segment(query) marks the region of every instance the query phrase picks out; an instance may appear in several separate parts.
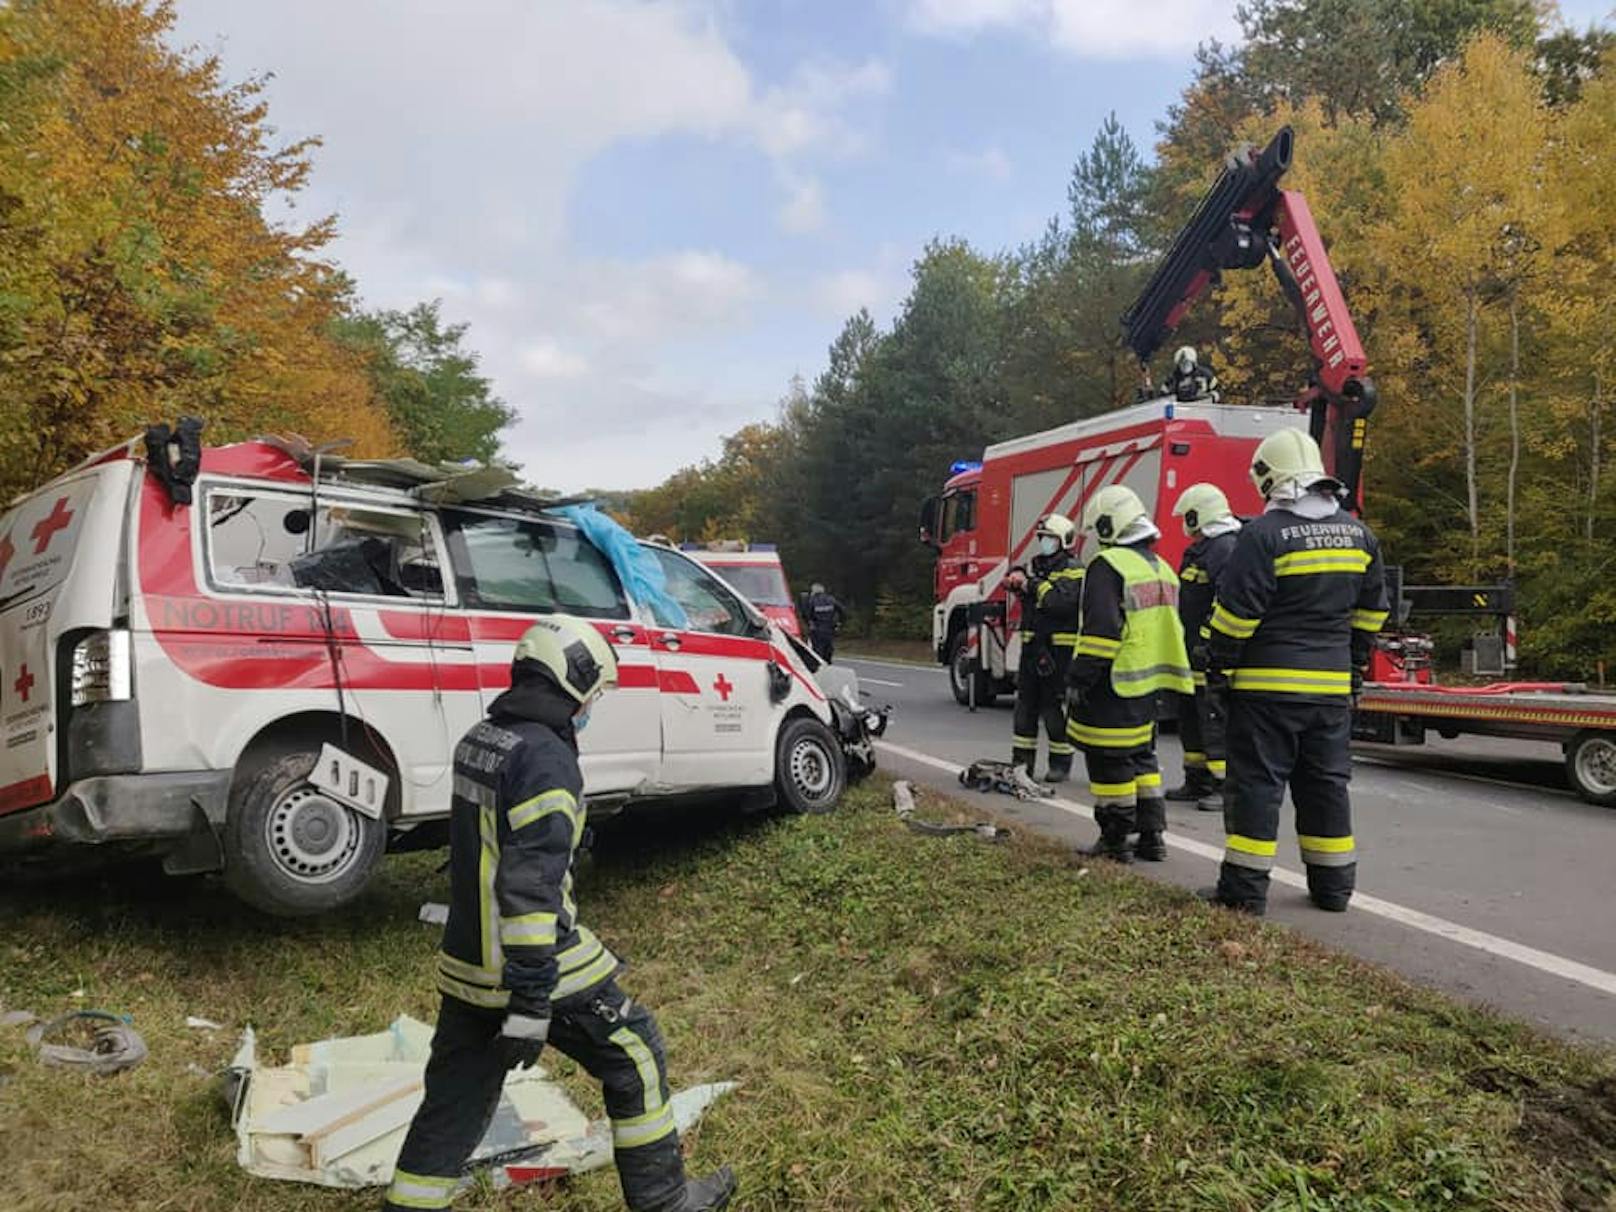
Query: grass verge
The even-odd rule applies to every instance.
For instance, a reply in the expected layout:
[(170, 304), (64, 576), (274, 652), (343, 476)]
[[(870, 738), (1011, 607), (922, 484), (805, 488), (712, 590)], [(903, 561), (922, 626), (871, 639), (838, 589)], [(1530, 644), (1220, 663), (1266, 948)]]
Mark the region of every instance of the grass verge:
[[(1616, 1206), (1616, 1058), (1554, 1042), (1270, 927), (1202, 907), (1185, 895), (1028, 838), (1001, 845), (915, 837), (897, 826), (879, 781), (853, 792), (834, 816), (787, 820), (681, 817), (614, 829), (579, 872), (583, 916), (633, 963), (623, 983), (659, 1013), (677, 1084), (736, 1076), (745, 1086), (716, 1108), (691, 1143), (695, 1165), (737, 1164), (745, 1209), (1600, 1209)], [(419, 901), (444, 892), (434, 856), (391, 859), (373, 891), (351, 912), (313, 923), (276, 923), (248, 914), (210, 883), (99, 882), (1, 893), (0, 1005), (50, 1014), (78, 1004), (130, 1011), (153, 1051), (143, 1068), (106, 1080), (42, 1068), (25, 1052), (20, 1031), (0, 1028), (0, 1207), (37, 1212), (91, 1207), (252, 1212), (373, 1209), (378, 1198), (254, 1180), (233, 1166), (233, 1141), (206, 1072), (228, 1061), (240, 1025), (251, 1020), (269, 1057), (301, 1041), (378, 1029), (399, 1012), (432, 1016), (429, 964), (436, 933), (414, 920)], [(470, 1194), (461, 1208), (600, 1210), (621, 1207), (614, 1178), (604, 1173), (547, 1193)], [(231, 1024), (220, 1034), (186, 1030), (187, 1013)], [(598, 1112), (598, 1094), (579, 1084), (581, 1106)]]
[(864, 639), (837, 640), (836, 655), (853, 659), (861, 657), (921, 664), (930, 667), (938, 667), (935, 653), (929, 641), (918, 640)]

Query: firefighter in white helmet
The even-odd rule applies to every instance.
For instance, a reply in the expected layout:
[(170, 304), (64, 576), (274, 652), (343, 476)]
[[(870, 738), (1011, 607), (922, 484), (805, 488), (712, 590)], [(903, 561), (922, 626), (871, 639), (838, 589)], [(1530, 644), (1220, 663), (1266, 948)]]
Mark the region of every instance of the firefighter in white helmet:
[(1206, 399), (1215, 400), (1218, 380), (1209, 368), (1200, 364), (1197, 352), (1193, 346), (1186, 345), (1179, 348), (1174, 355), (1173, 365), (1166, 384), (1167, 391), (1182, 403)]
[(1276, 430), (1257, 447), (1251, 466), (1252, 480), (1266, 502), (1264, 514), (1244, 524), (1218, 590), (1211, 620), (1209, 687), (1228, 698), (1226, 847), (1218, 884), (1202, 893), (1219, 904), (1260, 915), (1265, 911), (1283, 796), (1290, 789), (1310, 898), (1319, 909), (1344, 911), (1355, 886), (1356, 858), (1348, 794), (1352, 703), (1378, 631), (1389, 613), (1377, 539), (1365, 524), (1340, 507), (1340, 483), (1328, 474), (1315, 440), (1299, 429)]
[(1083, 571), (1074, 554), (1078, 528), (1063, 515), (1051, 513), (1039, 519), (1034, 532), (1035, 550), (1027, 568), (1014, 568), (1006, 579), (1006, 587), (1020, 596), (1020, 654), (1013, 726), (1012, 762), (1024, 766), (1030, 775), (1035, 772), (1040, 722), (1048, 737), (1047, 781), (1056, 783), (1068, 780), (1075, 750), (1068, 738), (1065, 707), (1066, 679), (1076, 643), (1079, 601)]
[(568, 615), (541, 618), (521, 639), (514, 654), (511, 688), (493, 702), (488, 715), (456, 747), (450, 827), (450, 907), (437, 963), (441, 1008), (425, 1073), (425, 1096), (406, 1135), (384, 1212), (448, 1208), (461, 1182), (464, 1165), (488, 1129), (508, 1070), (533, 1066), (547, 1043), (600, 1080), (612, 1126), (613, 1154), (627, 1206), (637, 1212), (696, 1212), (727, 1207), (737, 1185), (728, 1167), (701, 1180), (686, 1180), (668, 1086), (662, 1037), (650, 1012), (623, 994), (615, 979), (620, 963), (576, 917), (570, 868), (585, 819), (576, 739), (597, 699), (618, 681), (614, 651), (593, 625)]
[[(1096, 492), (1085, 509), (1084, 523), (1101, 545), (1085, 570), (1078, 644), (1069, 679), (1069, 738), (1084, 751), (1100, 837), (1085, 853), (1128, 863), (1134, 857), (1154, 862), (1165, 858), (1166, 809), (1155, 751), (1156, 702), (1159, 691), (1192, 692), (1192, 678), (1177, 610), (1178, 580), (1169, 564), (1151, 549), (1160, 533), (1137, 494), (1124, 485), (1113, 485)], [(1138, 833), (1138, 843), (1130, 851), (1129, 836)]]
[(1192, 540), (1181, 561), (1179, 612), (1190, 656), (1195, 687), (1193, 696), (1179, 698), (1180, 737), (1183, 745), (1184, 781), (1166, 794), (1168, 801), (1194, 802), (1202, 811), (1221, 811), (1226, 768), (1223, 721), (1218, 700), (1206, 692), (1210, 613), (1222, 573), (1232, 553), (1241, 524), (1233, 514), (1224, 492), (1213, 484), (1204, 482), (1191, 485), (1179, 496), (1173, 514), (1183, 519), (1184, 533)]

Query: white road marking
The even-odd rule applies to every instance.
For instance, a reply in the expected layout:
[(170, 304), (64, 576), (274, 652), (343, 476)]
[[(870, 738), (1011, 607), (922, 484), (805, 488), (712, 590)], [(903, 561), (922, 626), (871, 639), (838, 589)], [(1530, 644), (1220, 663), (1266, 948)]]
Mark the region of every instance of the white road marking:
[(859, 679), (861, 684), (868, 684), (894, 688), (902, 688), (904, 684), (897, 682), (887, 681), (871, 677), (862, 677)]
[(850, 664), (861, 664), (881, 666), (909, 671), (916, 670), (940, 674), (946, 674), (948, 670), (941, 666), (914, 662), (894, 660), (886, 660), (849, 655), (842, 658)]
[[(1351, 907), (1417, 930), (1565, 979), (1616, 997), (1616, 974), (1603, 970), (1360, 892), (1354, 894)], [(897, 757), (958, 776), (963, 767), (943, 759), (885, 741), (875, 741), (876, 747)], [(1168, 845), (1202, 858), (1221, 863), (1224, 850), (1170, 831), (1164, 836)], [(1052, 795), (1035, 801), (1092, 823), (1093, 809)], [(1270, 875), (1275, 882), (1305, 890), (1305, 876), (1277, 866)]]

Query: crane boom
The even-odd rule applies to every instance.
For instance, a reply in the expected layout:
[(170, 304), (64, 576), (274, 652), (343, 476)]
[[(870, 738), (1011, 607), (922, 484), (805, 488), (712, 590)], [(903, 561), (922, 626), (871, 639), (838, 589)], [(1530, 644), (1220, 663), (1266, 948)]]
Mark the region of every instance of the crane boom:
[(1294, 145), (1293, 131), (1285, 126), (1261, 152), (1251, 147), (1236, 155), (1224, 169), (1122, 320), (1124, 341), (1144, 366), (1172, 333), (1191, 307), (1229, 269), (1251, 269), (1267, 261), (1302, 323), (1315, 361), (1309, 385), (1299, 396), (1295, 406), (1309, 415), (1309, 431), (1322, 448), (1328, 471), (1343, 483), (1349, 507), (1357, 512), (1367, 418), (1377, 401), (1361, 342), (1308, 203), (1300, 192), (1280, 189), (1278, 183), (1290, 166)]

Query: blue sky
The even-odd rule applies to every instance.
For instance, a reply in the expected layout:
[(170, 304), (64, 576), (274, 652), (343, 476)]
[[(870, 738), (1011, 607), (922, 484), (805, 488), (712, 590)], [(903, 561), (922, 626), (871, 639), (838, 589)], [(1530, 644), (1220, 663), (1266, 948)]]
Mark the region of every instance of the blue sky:
[[(1111, 110), (1147, 149), (1157, 121), (1191, 76), (1195, 43), (1234, 32), (1230, 0), (292, 0), (179, 0), (180, 40), (220, 54), (231, 78), (271, 71), (271, 116), (285, 136), (325, 138), (300, 215), (338, 214), (343, 233), (334, 250), (372, 304), (397, 307), (440, 296), (450, 317), (468, 322), (485, 370), (520, 417), (506, 444), (535, 482), (560, 489), (645, 486), (718, 449), (722, 434), (772, 415), (793, 373), (812, 378), (845, 317), (861, 305), (885, 322), (905, 291), (909, 263), (929, 237), (958, 234), (991, 251), (1032, 238), (1064, 204), (1069, 168)], [(1603, 14), (1608, 0), (1565, 0), (1561, 11), (1579, 27)]]

